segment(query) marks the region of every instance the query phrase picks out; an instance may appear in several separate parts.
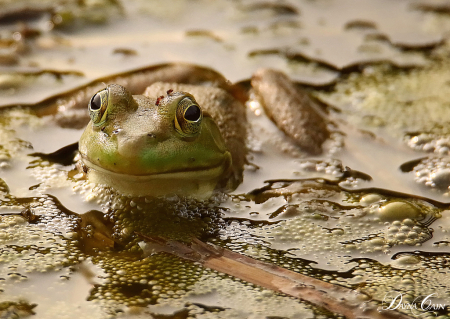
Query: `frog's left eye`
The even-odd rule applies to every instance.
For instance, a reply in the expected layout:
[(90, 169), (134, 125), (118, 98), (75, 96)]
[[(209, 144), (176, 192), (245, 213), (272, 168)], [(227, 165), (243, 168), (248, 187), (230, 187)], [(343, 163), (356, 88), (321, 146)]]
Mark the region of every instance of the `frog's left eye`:
[(95, 126), (98, 126), (104, 123), (106, 120), (108, 101), (108, 89), (103, 89), (95, 94), (91, 99), (88, 106), (91, 119)]
[(197, 135), (200, 131), (203, 115), (202, 111), (200, 107), (195, 100), (190, 97), (184, 97), (178, 104), (176, 113), (175, 122), (175, 128), (180, 134), (184, 136), (191, 137)]

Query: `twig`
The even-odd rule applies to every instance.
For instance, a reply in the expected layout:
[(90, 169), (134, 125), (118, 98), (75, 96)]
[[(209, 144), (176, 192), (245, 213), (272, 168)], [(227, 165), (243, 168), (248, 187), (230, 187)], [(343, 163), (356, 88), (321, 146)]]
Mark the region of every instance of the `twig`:
[(147, 248), (153, 252), (163, 251), (187, 260), (198, 262), (203, 266), (228, 274), (248, 282), (307, 301), (315, 305), (345, 316), (350, 319), (362, 318), (385, 319), (407, 319), (411, 317), (395, 311), (378, 309), (359, 298), (362, 294), (350, 289), (325, 282), (264, 262), (251, 258), (211, 244), (207, 244), (194, 237), (190, 246), (180, 242), (169, 240), (159, 237), (154, 237), (138, 234), (151, 246)]

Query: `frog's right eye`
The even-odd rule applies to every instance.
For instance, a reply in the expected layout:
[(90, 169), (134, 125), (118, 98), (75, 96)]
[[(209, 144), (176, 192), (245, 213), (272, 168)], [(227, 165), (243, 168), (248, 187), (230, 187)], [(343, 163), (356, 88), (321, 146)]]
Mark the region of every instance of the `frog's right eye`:
[(199, 134), (201, 128), (201, 124), (203, 116), (202, 110), (193, 97), (186, 96), (179, 102), (177, 107), (175, 119), (175, 127), (178, 132), (183, 136), (188, 137), (192, 137)]
[(89, 111), (90, 117), (92, 121), (95, 126), (98, 126), (102, 124), (106, 121), (107, 114), (108, 98), (108, 89), (106, 88), (96, 93), (91, 99), (89, 103)]

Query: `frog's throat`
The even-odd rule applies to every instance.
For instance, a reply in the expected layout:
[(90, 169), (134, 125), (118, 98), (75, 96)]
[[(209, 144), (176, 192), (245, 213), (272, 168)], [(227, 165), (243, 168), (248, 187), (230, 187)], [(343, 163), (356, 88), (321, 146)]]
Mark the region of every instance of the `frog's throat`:
[(205, 168), (200, 168), (189, 170), (166, 172), (143, 175), (133, 175), (114, 172), (98, 166), (89, 161), (85, 156), (81, 156), (83, 163), (89, 169), (87, 174), (89, 181), (94, 183), (112, 187), (120, 193), (135, 196), (144, 196), (148, 195), (155, 196), (161, 196), (173, 194), (184, 196), (192, 196), (201, 199), (207, 198), (211, 195), (217, 184), (229, 175), (231, 168), (231, 154), (226, 152), (223, 161), (217, 165)]

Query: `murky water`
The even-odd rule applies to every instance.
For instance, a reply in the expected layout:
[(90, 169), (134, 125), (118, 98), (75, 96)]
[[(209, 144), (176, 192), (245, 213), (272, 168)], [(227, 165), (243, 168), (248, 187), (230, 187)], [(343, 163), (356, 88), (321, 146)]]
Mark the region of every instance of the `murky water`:
[[(138, 233), (162, 236), (184, 241), (194, 236), (232, 251), (365, 294), (358, 307), (383, 307), (394, 294), (403, 296), (404, 313), (413, 317), (448, 318), (450, 309), (423, 309), (417, 301), (433, 293), (433, 305), (450, 305), (449, 254), (450, 131), (448, 110), (450, 5), (449, 1), (387, 1), (371, 0), (263, 2), (257, 1), (133, 1), (56, 2), (0, 1), (0, 145), (0, 314), (7, 319), (34, 314), (34, 318), (107, 318), (112, 317), (153, 318), (340, 318), (324, 308), (272, 291), (161, 252), (148, 255)], [(78, 110), (68, 103), (46, 99), (108, 76), (163, 63), (186, 62), (212, 68), (246, 89), (254, 71), (265, 66), (285, 72), (322, 103), (333, 130), (322, 155), (312, 157), (298, 149), (266, 115), (252, 93), (245, 105), (249, 122), (248, 159), (242, 184), (230, 194), (218, 194), (209, 200), (130, 198), (93, 185), (80, 178), (69, 151), (68, 162), (35, 154), (50, 153), (79, 140), (88, 110)], [(416, 300), (416, 309), (406, 309)]]

